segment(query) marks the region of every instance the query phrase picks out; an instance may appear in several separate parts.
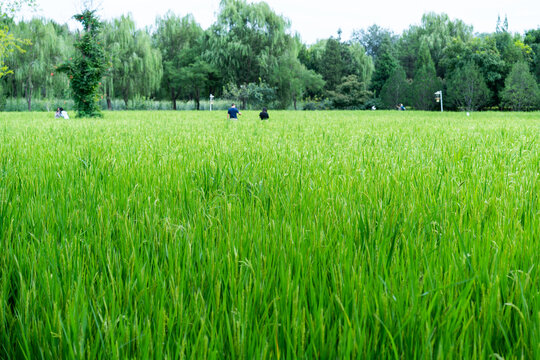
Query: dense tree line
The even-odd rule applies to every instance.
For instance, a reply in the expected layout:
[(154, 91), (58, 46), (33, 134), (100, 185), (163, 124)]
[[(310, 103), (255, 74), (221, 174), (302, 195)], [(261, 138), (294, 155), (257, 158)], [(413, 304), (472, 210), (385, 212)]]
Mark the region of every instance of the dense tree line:
[[(113, 99), (122, 99), (128, 108), (131, 100), (144, 98), (171, 102), (175, 110), (177, 101), (193, 100), (197, 105), (211, 93), (218, 97), (236, 100), (245, 108), (265, 105), (280, 108), (295, 107), (300, 100), (306, 109), (341, 108), (345, 109), (384, 108), (392, 109), (400, 102), (413, 109), (437, 110), (434, 93), (443, 89), (446, 107), (457, 110), (505, 109), (514, 110), (534, 110), (540, 108), (540, 29), (528, 31), (524, 34), (510, 34), (506, 20), (498, 20), (493, 33), (479, 34), (460, 20), (452, 20), (447, 15), (430, 13), (424, 15), (419, 25), (412, 25), (400, 35), (375, 25), (354, 31), (350, 41), (342, 41), (340, 30), (336, 36), (307, 45), (291, 32), (289, 20), (275, 13), (265, 2), (251, 4), (243, 0), (222, 0), (215, 24), (204, 30), (191, 15), (181, 17), (170, 12), (157, 19), (153, 27), (138, 29), (130, 16), (124, 16), (104, 23), (98, 41), (104, 47), (107, 66), (100, 85), (100, 95), (111, 109)], [(75, 58), (77, 41), (82, 33), (44, 18), (15, 22), (5, 14), (1, 19), (6, 46), (22, 46), (27, 51), (1, 51), (0, 97), (25, 98), (30, 111), (35, 98), (70, 98), (70, 84), (73, 74), (58, 71), (57, 67)]]

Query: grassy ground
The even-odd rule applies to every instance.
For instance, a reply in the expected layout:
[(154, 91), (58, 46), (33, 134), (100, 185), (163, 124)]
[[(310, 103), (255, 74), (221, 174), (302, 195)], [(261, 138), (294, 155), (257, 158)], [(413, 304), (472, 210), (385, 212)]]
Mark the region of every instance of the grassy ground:
[(480, 113), (467, 117), (463, 113), (377, 112), (270, 112), (271, 122), (256, 121), (256, 112), (247, 112), (237, 123), (226, 122), (224, 112), (113, 112), (98, 120), (53, 120), (51, 114), (0, 114), (0, 358), (276, 358), (540, 358), (540, 114)]

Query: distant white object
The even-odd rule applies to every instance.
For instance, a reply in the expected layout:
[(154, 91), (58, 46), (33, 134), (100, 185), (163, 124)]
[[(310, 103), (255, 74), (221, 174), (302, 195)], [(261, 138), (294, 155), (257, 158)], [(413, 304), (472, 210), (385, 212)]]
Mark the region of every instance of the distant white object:
[(374, 104), (371, 109), (372, 110), (376, 110), (376, 106)]
[(63, 117), (65, 119), (69, 119), (69, 117), (66, 111), (64, 109), (61, 113), (61, 117)]
[(466, 113), (468, 117), (469, 115), (470, 117), (470, 113), (469, 112)]

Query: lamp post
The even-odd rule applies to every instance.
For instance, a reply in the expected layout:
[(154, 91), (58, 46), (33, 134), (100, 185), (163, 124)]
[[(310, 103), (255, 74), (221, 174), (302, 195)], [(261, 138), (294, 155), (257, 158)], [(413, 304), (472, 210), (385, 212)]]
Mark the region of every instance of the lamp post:
[(212, 111), (212, 104), (213, 106), (214, 96), (211, 94), (210, 93), (209, 100), (210, 100), (209, 103), (209, 110)]
[(436, 102), (440, 102), (441, 108), (441, 112), (443, 112), (443, 97), (442, 90), (440, 90), (434, 93), (436, 96)]

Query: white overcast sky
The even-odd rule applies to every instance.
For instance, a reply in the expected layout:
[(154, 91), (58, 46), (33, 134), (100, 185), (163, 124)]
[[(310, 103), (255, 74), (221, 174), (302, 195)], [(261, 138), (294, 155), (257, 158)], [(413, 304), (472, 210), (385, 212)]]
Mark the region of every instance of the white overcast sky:
[[(522, 33), (526, 30), (540, 28), (540, 0), (440, 0), (436, 1), (418, 0), (411, 1), (311, 0), (268, 0), (266, 1), (275, 12), (288, 18), (292, 22), (291, 31), (300, 33), (302, 40), (309, 44), (321, 39), (336, 35), (338, 28), (342, 29), (344, 39), (349, 39), (353, 29), (366, 28), (374, 23), (400, 33), (410, 25), (419, 23), (423, 14), (430, 11), (447, 13), (452, 19), (458, 18), (475, 27), (475, 32), (494, 32), (498, 15), (503, 19), (507, 15), (510, 31)], [(93, 3), (98, 4), (99, 14), (102, 19), (110, 19), (130, 12), (139, 28), (154, 24), (156, 16), (163, 15), (169, 10), (181, 16), (191, 13), (202, 27), (206, 29), (215, 21), (219, 5), (219, 0), (98, 0)], [(83, 8), (81, 0), (38, 0), (39, 10), (33, 15), (52, 19), (60, 23), (69, 23), (71, 27), (75, 26), (70, 17)]]

